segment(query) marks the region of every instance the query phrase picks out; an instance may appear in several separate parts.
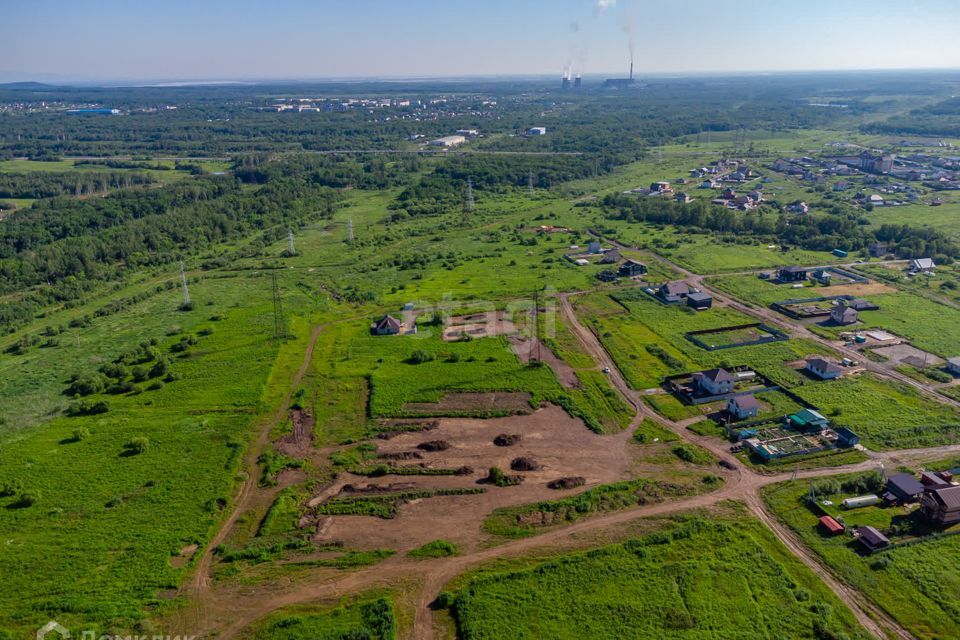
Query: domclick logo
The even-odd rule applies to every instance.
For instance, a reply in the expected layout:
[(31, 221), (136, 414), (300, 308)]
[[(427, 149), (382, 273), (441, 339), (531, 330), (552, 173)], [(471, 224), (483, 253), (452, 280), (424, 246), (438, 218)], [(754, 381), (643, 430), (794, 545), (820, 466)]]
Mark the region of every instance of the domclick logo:
[[(197, 636), (189, 635), (140, 635), (136, 634), (102, 635), (92, 630), (84, 630), (81, 634), (81, 640), (195, 640)], [(72, 637), (69, 630), (57, 622), (52, 620), (36, 631), (36, 640), (66, 640)]]
[(37, 640), (45, 640), (43, 639), (53, 640), (57, 638), (66, 639), (71, 637), (70, 631), (55, 621), (51, 620), (37, 631), (36, 636)]

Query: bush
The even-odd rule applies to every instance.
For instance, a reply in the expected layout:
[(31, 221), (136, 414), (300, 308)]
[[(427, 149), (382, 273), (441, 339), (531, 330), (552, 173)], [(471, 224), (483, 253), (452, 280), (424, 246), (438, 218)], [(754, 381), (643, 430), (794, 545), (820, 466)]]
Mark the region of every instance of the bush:
[(149, 440), (145, 437), (136, 437), (125, 443), (124, 448), (129, 455), (138, 455), (147, 451), (149, 447)]
[(109, 404), (104, 400), (97, 401), (81, 400), (71, 403), (66, 410), (66, 415), (73, 417), (101, 414), (109, 411)]
[(79, 442), (89, 438), (91, 434), (88, 428), (78, 428), (73, 431), (72, 441)]
[(416, 350), (410, 355), (409, 361), (413, 364), (421, 364), (429, 362), (434, 360), (435, 356), (432, 354), (422, 350)]
[(10, 497), (16, 495), (22, 491), (22, 483), (18, 480), (7, 482), (0, 485), (0, 498), (5, 497)]
[(409, 552), (408, 556), (419, 558), (435, 558), (456, 556), (458, 553), (458, 548), (453, 543), (443, 540), (435, 540)]
[(18, 499), (13, 506), (17, 508), (27, 508), (33, 506), (38, 502), (39, 502), (41, 497), (39, 492), (35, 491), (28, 491), (21, 493)]

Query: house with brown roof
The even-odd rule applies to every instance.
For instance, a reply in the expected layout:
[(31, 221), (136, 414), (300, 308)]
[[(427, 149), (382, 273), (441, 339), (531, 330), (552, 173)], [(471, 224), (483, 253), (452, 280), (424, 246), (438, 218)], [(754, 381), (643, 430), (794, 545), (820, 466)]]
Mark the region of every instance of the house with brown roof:
[(404, 324), (392, 316), (388, 314), (371, 326), (371, 332), (375, 335), (381, 336), (388, 335), (398, 335), (402, 333), (404, 326)]
[(923, 494), (920, 501), (920, 514), (928, 521), (937, 525), (946, 526), (960, 523), (960, 486), (948, 485), (936, 488)]
[(660, 288), (658, 294), (664, 302), (673, 303), (680, 302), (688, 296), (690, 292), (690, 287), (685, 281), (673, 281), (663, 284)]

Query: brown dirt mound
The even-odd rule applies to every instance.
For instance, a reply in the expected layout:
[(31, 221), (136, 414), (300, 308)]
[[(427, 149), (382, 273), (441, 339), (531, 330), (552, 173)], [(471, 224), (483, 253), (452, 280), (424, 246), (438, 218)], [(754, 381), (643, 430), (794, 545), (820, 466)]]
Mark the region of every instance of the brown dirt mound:
[(437, 420), (423, 421), (414, 421), (392, 420), (384, 424), (388, 429), (377, 434), (377, 438), (385, 440), (389, 440), (404, 434), (434, 430), (440, 427), (440, 422)]
[(356, 494), (392, 493), (410, 490), (416, 488), (416, 483), (394, 483), (386, 485), (373, 485), (357, 486), (349, 484), (343, 486), (341, 493)]
[(433, 452), (445, 451), (451, 448), (452, 445), (448, 442), (443, 440), (437, 440), (435, 441), (429, 441), (418, 444), (417, 448), (424, 451)]
[(551, 481), (547, 485), (549, 489), (558, 490), (577, 488), (585, 485), (585, 478), (581, 477), (567, 477)]
[(522, 440), (522, 435), (518, 434), (500, 434), (493, 441), (496, 446), (503, 447), (507, 447), (512, 446), (518, 443)]
[(456, 470), (454, 475), (461, 476), (466, 476), (474, 474), (474, 468), (467, 466), (463, 466)]
[(514, 471), (536, 471), (541, 469), (541, 465), (531, 458), (521, 457), (511, 461), (511, 469)]
[(313, 431), (315, 423), (314, 417), (309, 413), (300, 409), (295, 409), (290, 412), (290, 418), (292, 425), (292, 431), (277, 442), (277, 449), (285, 455), (296, 458), (306, 458), (313, 444)]
[(532, 412), (531, 402), (532, 394), (525, 392), (490, 392), (484, 393), (462, 392), (453, 392), (445, 395), (441, 401), (436, 403), (408, 403), (404, 405), (403, 410), (410, 413), (443, 416), (459, 416), (467, 414), (474, 415), (504, 415), (527, 414)]
[(417, 459), (421, 459), (424, 457), (419, 452), (412, 451), (408, 452), (382, 453), (377, 457), (384, 460), (401, 461)]
[(547, 512), (535, 511), (529, 513), (517, 515), (517, 524), (527, 526), (549, 526), (553, 524), (555, 514), (552, 512)]

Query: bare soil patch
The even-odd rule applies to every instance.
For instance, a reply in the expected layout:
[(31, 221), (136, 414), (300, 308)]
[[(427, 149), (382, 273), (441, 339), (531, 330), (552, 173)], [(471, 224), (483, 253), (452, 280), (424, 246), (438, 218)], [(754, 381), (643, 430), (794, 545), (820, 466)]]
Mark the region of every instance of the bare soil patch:
[(945, 361), (936, 355), (929, 353), (908, 344), (902, 343), (901, 344), (873, 349), (873, 352), (878, 354), (888, 359), (888, 361), (898, 364), (907, 364), (918, 368), (937, 367), (944, 365)]
[[(529, 415), (486, 420), (453, 418), (441, 420), (439, 427), (431, 432), (431, 438), (448, 442), (453, 446), (445, 451), (424, 453), (423, 463), (430, 468), (462, 469), (468, 467), (472, 472), (467, 475), (419, 476), (360, 478), (344, 473), (340, 482), (350, 484), (353, 492), (389, 492), (440, 489), (476, 488), (492, 466), (507, 470), (515, 458), (531, 458), (542, 468), (524, 473), (525, 481), (520, 485), (508, 487), (485, 485), (486, 493), (472, 495), (440, 496), (401, 505), (396, 518), (388, 520), (362, 516), (334, 516), (324, 523), (325, 530), (318, 543), (334, 540), (341, 541), (349, 548), (388, 548), (406, 551), (440, 538), (451, 541), (466, 550), (479, 548), (488, 535), (482, 532), (483, 519), (495, 509), (552, 499), (592, 486), (631, 478), (634, 465), (632, 452), (625, 444), (630, 434), (626, 431), (615, 436), (598, 436), (558, 407), (550, 405)], [(387, 455), (414, 451), (424, 439), (423, 433), (404, 433), (379, 443), (380, 454)], [(512, 447), (497, 447), (493, 441), (500, 434), (522, 436)], [(328, 489), (309, 502), (314, 506), (340, 492)], [(558, 478), (582, 480), (554, 489), (547, 486)]]
[(857, 297), (862, 297), (897, 292), (894, 288), (878, 282), (870, 282), (868, 283), (854, 284), (831, 286), (825, 290), (831, 295), (849, 295)]
[(454, 342), (462, 340), (464, 335), (470, 338), (482, 338), (503, 335), (516, 335), (519, 331), (507, 313), (502, 311), (494, 312), (480, 313), (463, 316), (457, 316), (449, 318), (443, 334), (443, 341)]
[(290, 433), (282, 437), (277, 443), (277, 449), (282, 453), (290, 457), (303, 459), (307, 457), (313, 445), (315, 418), (309, 413), (300, 409), (290, 410), (290, 418), (292, 425), (292, 429)]
[(186, 566), (198, 549), (198, 544), (192, 544), (182, 548), (177, 556), (175, 556), (169, 561), (174, 568), (182, 568)]
[(498, 392), (478, 393), (457, 392), (446, 394), (442, 400), (436, 403), (408, 403), (403, 406), (404, 411), (437, 415), (482, 414), (498, 414), (502, 413), (519, 414), (531, 413), (532, 409), (530, 404), (532, 397), (528, 392)]

